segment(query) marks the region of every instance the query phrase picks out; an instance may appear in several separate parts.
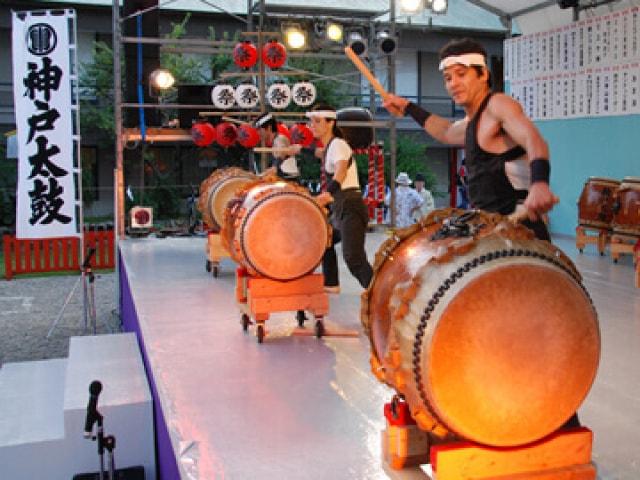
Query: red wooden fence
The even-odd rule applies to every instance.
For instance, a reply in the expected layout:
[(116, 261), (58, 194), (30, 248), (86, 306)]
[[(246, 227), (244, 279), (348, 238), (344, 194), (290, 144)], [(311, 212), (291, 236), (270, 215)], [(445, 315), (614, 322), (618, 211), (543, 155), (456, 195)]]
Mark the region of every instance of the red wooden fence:
[[(17, 239), (12, 235), (3, 235), (5, 270), (5, 279), (10, 280), (15, 274), (21, 274), (39, 272), (66, 271), (80, 270), (81, 259), (79, 254), (80, 246), (80, 239), (76, 237), (69, 237), (42, 239)], [(96, 251), (91, 263), (93, 269), (101, 269), (114, 268), (115, 264), (114, 251), (114, 230), (103, 231), (85, 230), (85, 252), (91, 247), (95, 247)]]

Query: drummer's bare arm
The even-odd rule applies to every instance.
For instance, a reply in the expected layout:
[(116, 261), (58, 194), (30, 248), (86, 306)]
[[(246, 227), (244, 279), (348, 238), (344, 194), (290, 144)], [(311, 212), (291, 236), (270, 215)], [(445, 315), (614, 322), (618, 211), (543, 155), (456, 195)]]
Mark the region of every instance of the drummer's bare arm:
[(502, 128), (511, 138), (516, 143), (525, 149), (531, 172), (531, 185), (524, 204), (529, 211), (529, 218), (534, 221), (551, 209), (558, 200), (549, 187), (549, 178), (550, 170), (548, 146), (538, 130), (533, 123), (524, 113), (520, 104), (512, 98), (503, 94), (494, 94), (487, 108), (487, 113), (495, 118), (500, 124)]
[(389, 94), (382, 105), (393, 115), (401, 117), (407, 114), (409, 115), (434, 138), (443, 143), (453, 145), (463, 145), (467, 121), (465, 119), (453, 122), (425, 110), (421, 107), (400, 96)]
[(340, 160), (336, 162), (335, 167), (335, 172), (333, 178), (333, 180), (337, 181), (338, 183), (342, 184), (346, 177), (348, 168), (348, 159), (346, 160)]
[(314, 198), (317, 203), (321, 206), (325, 206), (333, 202), (333, 198), (331, 194), (328, 192), (322, 192)]

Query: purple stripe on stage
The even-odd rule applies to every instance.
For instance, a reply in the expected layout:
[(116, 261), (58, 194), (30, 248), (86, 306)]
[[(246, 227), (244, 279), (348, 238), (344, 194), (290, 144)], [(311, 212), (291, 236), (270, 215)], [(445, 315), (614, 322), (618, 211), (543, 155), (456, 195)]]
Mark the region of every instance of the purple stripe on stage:
[(152, 371), (148, 362), (147, 354), (140, 328), (139, 322), (126, 271), (126, 267), (120, 252), (119, 253), (120, 273), (119, 277), (120, 291), (120, 308), (122, 325), (125, 332), (134, 332), (137, 337), (153, 399), (154, 411), (156, 466), (158, 479), (172, 480), (181, 478), (159, 399)]

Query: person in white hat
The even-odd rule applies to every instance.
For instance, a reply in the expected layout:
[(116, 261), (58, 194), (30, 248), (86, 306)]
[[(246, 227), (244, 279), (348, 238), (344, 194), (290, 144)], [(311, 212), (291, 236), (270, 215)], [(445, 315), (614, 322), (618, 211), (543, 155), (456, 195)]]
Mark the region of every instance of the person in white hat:
[(410, 187), (412, 180), (406, 172), (400, 172), (395, 181), (396, 185), (395, 206), (395, 226), (398, 228), (404, 228), (414, 224), (414, 213), (418, 211), (423, 203), (423, 199), (414, 189)]

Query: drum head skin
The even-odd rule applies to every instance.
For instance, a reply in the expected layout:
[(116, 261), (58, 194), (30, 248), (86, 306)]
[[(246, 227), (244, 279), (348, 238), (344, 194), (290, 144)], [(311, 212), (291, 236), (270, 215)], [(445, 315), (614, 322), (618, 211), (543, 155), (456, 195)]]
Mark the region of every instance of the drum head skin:
[(564, 272), (532, 264), (516, 264), (496, 268), (477, 278), (467, 285), (452, 299), (439, 319), (437, 329), (422, 361), (430, 367), (426, 388), (439, 417), (453, 430), (462, 436), (485, 444), (502, 446), (519, 445), (535, 441), (562, 426), (575, 412), (586, 396), (593, 382), (599, 359), (599, 333), (592, 309), (581, 288)]
[(248, 211), (243, 224), (240, 244), (246, 260), (259, 274), (278, 280), (286, 280), (298, 278), (314, 270), (321, 260), (326, 248), (328, 237), (326, 216), (312, 198), (292, 192), (287, 192), (266, 197)]
[(255, 180), (248, 177), (231, 177), (219, 183), (216, 188), (212, 191), (209, 203), (209, 208), (212, 213), (213, 219), (218, 227), (221, 228), (224, 223), (224, 212), (229, 201), (235, 196), (236, 192)]

